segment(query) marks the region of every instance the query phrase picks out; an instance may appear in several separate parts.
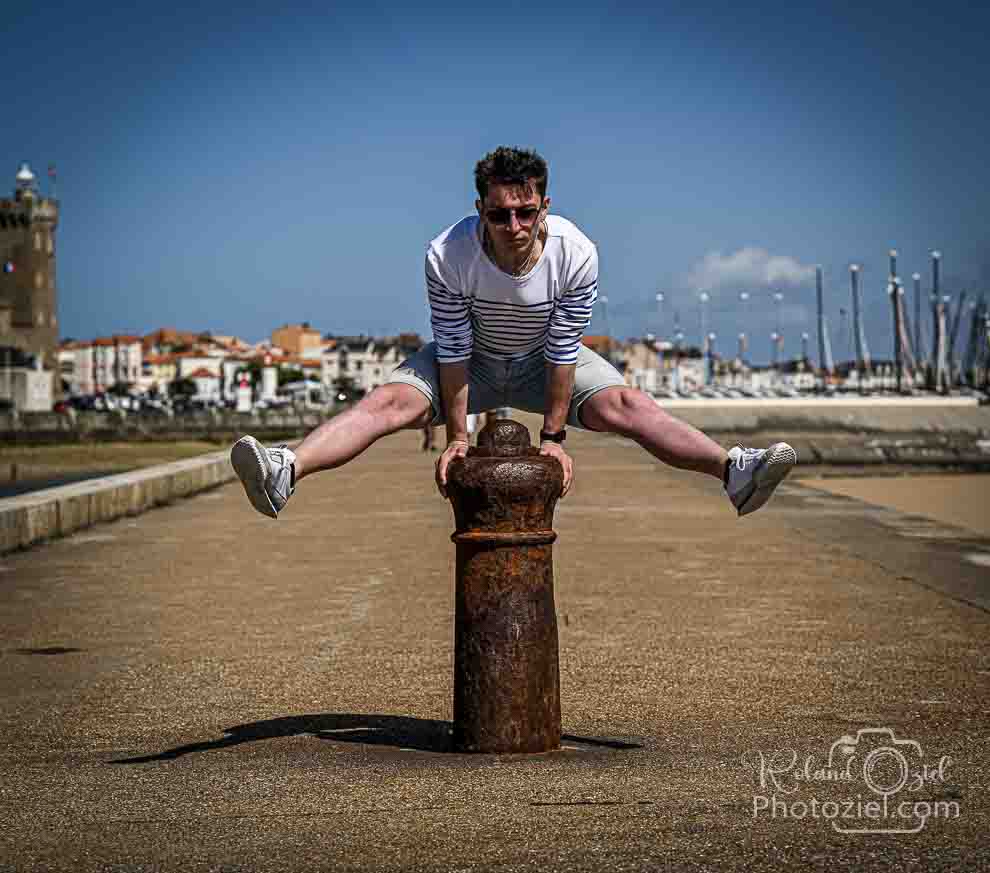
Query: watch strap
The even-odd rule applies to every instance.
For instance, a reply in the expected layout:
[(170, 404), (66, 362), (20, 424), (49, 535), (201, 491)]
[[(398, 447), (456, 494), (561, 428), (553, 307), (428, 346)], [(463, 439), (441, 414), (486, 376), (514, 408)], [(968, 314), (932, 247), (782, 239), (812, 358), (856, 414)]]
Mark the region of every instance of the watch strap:
[(540, 434), (540, 441), (550, 441), (558, 443), (563, 443), (566, 437), (566, 429), (562, 429), (557, 432), (547, 432), (541, 429)]

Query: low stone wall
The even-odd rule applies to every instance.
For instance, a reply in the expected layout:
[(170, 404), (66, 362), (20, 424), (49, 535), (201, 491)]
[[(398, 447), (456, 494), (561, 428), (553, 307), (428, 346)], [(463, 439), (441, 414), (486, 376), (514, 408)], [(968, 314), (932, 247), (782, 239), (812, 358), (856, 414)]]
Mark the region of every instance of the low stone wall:
[(194, 458), (70, 485), (38, 491), (0, 501), (0, 554), (28, 547), (43, 541), (62, 537), (95, 524), (133, 515), (224, 484), (235, 478), (227, 450)]
[(890, 400), (881, 397), (851, 400), (824, 400), (809, 403), (798, 400), (766, 401), (658, 401), (661, 407), (705, 432), (716, 431), (743, 433), (767, 432), (796, 433), (903, 435), (954, 434), (990, 440), (990, 406), (979, 406), (975, 401), (929, 400)]
[(306, 434), (341, 409), (336, 408), (330, 411), (267, 410), (247, 413), (220, 411), (187, 414), (176, 416), (131, 414), (118, 412), (36, 413), (0, 414), (0, 443), (45, 444), (79, 442), (105, 442), (139, 440), (164, 441), (204, 440), (222, 443), (231, 442), (249, 432), (266, 442)]
[[(702, 430), (743, 433), (770, 432), (793, 433), (926, 434), (963, 434), (975, 438), (990, 439), (990, 406), (979, 406), (970, 398), (921, 398), (902, 399), (876, 398), (745, 400), (660, 400), (659, 405)], [(304, 435), (345, 407), (336, 407), (328, 411), (265, 410), (241, 414), (226, 410), (167, 417), (105, 412), (0, 414), (0, 442), (34, 444), (66, 442), (147, 440), (205, 440), (228, 444), (248, 432), (267, 442)]]

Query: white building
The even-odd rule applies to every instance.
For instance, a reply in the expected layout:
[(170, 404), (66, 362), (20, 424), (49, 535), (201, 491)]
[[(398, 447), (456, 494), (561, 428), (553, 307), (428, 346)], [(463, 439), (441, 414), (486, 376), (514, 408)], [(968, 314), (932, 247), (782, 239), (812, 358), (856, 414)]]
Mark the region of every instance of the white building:
[(53, 371), (42, 369), (42, 361), (38, 358), (24, 355), (20, 350), (5, 347), (0, 358), (0, 398), (11, 402), (18, 412), (46, 412), (51, 410), (53, 405)]
[(193, 353), (179, 353), (174, 356), (177, 367), (176, 379), (195, 378), (193, 374), (200, 369), (204, 369), (220, 380), (223, 358), (211, 355), (191, 352)]
[(188, 378), (196, 385), (195, 399), (210, 402), (221, 402), (221, 379), (217, 373), (202, 366), (184, 378)]
[(91, 342), (75, 341), (61, 344), (57, 352), (57, 356), (60, 380), (67, 386), (67, 390), (70, 396), (90, 395), (95, 393), (95, 376), (94, 347)]
[(376, 340), (365, 337), (342, 337), (324, 347), (321, 359), (321, 381), (330, 393), (338, 381), (349, 379), (355, 388), (366, 393), (386, 383), (394, 370), (423, 344), (419, 337), (410, 334), (384, 340)]

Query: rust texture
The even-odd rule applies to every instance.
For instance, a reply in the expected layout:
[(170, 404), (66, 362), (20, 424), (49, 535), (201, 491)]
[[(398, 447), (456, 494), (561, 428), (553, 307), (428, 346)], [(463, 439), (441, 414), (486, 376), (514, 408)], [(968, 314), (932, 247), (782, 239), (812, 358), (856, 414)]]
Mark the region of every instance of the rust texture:
[(454, 748), (461, 752), (542, 752), (560, 748), (560, 721), (558, 643), (553, 589), (552, 544), (556, 536), (552, 529), (553, 511), (562, 489), (563, 473), (559, 463), (531, 446), (527, 429), (516, 421), (500, 420), (480, 433), (478, 446), (448, 467), (448, 490), (455, 514), (456, 574), (454, 717)]

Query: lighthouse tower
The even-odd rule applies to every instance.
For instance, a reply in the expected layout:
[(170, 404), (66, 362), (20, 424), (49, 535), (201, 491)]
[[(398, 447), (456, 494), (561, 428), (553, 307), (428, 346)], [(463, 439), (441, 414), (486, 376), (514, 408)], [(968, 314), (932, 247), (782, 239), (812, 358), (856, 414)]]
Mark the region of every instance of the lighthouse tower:
[(58, 219), (58, 205), (56, 200), (41, 196), (37, 189), (36, 178), (27, 162), (23, 162), (15, 177), (14, 197), (0, 199), (0, 346), (12, 347), (37, 358), (46, 369), (56, 370), (55, 353), (58, 337), (56, 277), (55, 231)]

